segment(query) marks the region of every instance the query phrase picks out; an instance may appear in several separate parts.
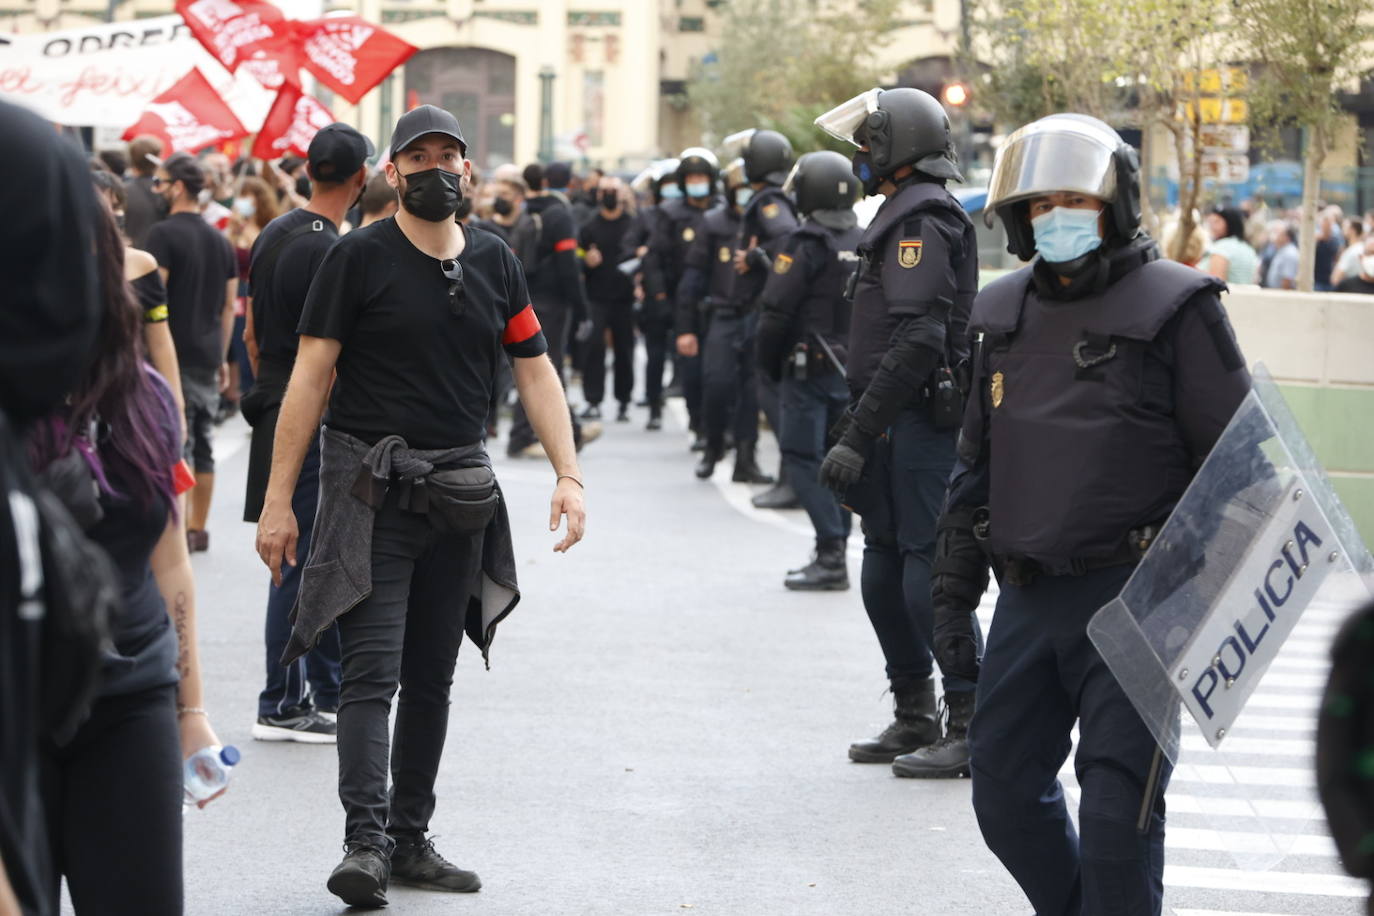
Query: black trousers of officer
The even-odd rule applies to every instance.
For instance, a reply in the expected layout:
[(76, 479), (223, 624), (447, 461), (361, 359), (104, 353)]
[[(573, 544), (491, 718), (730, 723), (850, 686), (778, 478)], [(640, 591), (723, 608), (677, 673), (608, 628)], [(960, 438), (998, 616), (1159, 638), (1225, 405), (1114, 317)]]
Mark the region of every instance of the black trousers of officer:
[(782, 429), (779, 438), (785, 472), (813, 526), (818, 542), (847, 540), (852, 526), (852, 515), (841, 506), (834, 492), (819, 481), (819, 470), (825, 454), (827, 435), (847, 406), (849, 394), (844, 378), (837, 371), (812, 362), (807, 379), (799, 379), (785, 373), (778, 387)]
[[(970, 733), (973, 804), (985, 841), (1020, 885), (1039, 916), (1157, 916), (1162, 910), (1164, 851), (1164, 792), (1171, 770), (1166, 760), (1147, 836), (1137, 834), (1137, 823), (1156, 742), (1085, 633), (1092, 615), (1117, 596), (1134, 568), (1126, 564), (1075, 576), (1043, 577), (1024, 587), (1003, 584), (977, 684), (976, 710)], [(1068, 813), (1058, 774), (1071, 749), (1070, 732), (1076, 720), (1081, 731), (1074, 766), (1081, 792), (1078, 834)]]
[(611, 334), (614, 365), (614, 397), (620, 404), (629, 404), (633, 398), (634, 376), (634, 351), (635, 347), (633, 299), (616, 302), (593, 301), (590, 306), (593, 323), (593, 332), (583, 347), (583, 393), (588, 404), (598, 405), (604, 400), (606, 371), (606, 333)]
[[(865, 542), (861, 579), (863, 602), (885, 657), (887, 678), (896, 686), (927, 680), (933, 673), (933, 607), (931, 601), (930, 577), (935, 548), (937, 522), (955, 459), (955, 431), (935, 429), (924, 406), (902, 410), (884, 437), (875, 442), (861, 482), (849, 492), (847, 503), (860, 512)], [(944, 677), (944, 691), (972, 691), (975, 684), (960, 678)]]
[(670, 321), (661, 311), (662, 306), (652, 306), (647, 301), (638, 317), (638, 327), (643, 338), (646, 352), (645, 385), (645, 398), (648, 404), (661, 406), (663, 402), (664, 374), (669, 351)]
[(731, 310), (718, 309), (712, 312), (702, 349), (703, 383), (702, 420), (708, 447), (719, 453), (723, 451), (726, 431), (732, 428), (736, 444), (751, 444), (757, 441), (759, 404), (755, 374), (754, 341), (758, 313), (741, 314)]
[[(548, 345), (548, 355), (557, 370), (560, 381), (566, 386), (564, 379), (565, 356), (572, 329), (573, 306), (560, 297), (544, 293), (532, 293), (532, 303)], [(513, 410), (513, 420), (508, 442), (508, 452), (513, 454), (535, 443), (538, 439), (528, 419), (522, 403), (517, 400)], [(580, 447), (581, 441), (580, 423), (569, 406), (575, 440)]]

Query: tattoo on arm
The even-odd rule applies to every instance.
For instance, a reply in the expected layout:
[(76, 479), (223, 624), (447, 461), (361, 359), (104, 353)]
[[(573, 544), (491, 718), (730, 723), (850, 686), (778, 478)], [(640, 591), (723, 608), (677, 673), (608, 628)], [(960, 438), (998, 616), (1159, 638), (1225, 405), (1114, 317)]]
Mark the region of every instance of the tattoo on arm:
[(178, 673), (183, 679), (187, 676), (189, 669), (189, 644), (187, 631), (188, 603), (189, 599), (186, 593), (178, 591), (176, 595), (172, 617), (179, 644), (177, 666)]

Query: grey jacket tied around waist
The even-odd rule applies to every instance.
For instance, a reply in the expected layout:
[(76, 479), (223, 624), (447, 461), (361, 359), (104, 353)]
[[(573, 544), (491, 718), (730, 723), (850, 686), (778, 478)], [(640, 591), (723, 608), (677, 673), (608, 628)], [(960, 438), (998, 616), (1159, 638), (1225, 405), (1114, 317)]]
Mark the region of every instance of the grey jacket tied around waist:
[[(309, 557), (305, 561), (298, 598), (291, 616), (293, 631), (280, 663), (287, 665), (310, 650), (329, 626), (372, 593), (372, 539), (375, 516), (390, 489), (397, 489), (397, 506), (410, 511), (426, 512), (430, 501), (429, 477), (439, 468), (491, 468), (484, 444), (477, 444), (442, 450), (414, 450), (399, 436), (386, 437), (372, 446), (343, 432), (326, 427), (321, 430), (320, 496)], [(477, 533), (482, 539), (481, 576), (466, 595), (454, 595), (454, 613), (463, 613), (466, 635), (480, 648), (487, 667), (496, 625), (512, 611), (520, 599), (508, 514), (498, 486), (494, 484), (497, 506), (484, 530)]]

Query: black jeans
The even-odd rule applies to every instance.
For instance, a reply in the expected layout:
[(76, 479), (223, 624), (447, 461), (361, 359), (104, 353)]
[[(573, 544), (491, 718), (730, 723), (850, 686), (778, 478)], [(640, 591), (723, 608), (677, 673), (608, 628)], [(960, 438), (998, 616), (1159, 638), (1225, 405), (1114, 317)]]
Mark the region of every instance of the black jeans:
[(614, 358), (614, 397), (620, 404), (629, 404), (633, 397), (635, 336), (634, 327), (633, 300), (619, 302), (592, 302), (591, 309), (594, 324), (592, 334), (585, 346), (583, 370), (584, 397), (589, 404), (599, 405), (605, 397), (606, 357), (606, 331), (611, 333)]
[[(548, 345), (548, 355), (556, 368), (560, 381), (566, 386), (564, 379), (564, 368), (566, 349), (570, 334), (573, 310), (570, 303), (545, 295), (534, 297), (533, 305)], [(517, 401), (514, 407), (512, 427), (508, 440), (508, 453), (513, 454), (539, 441), (529, 421), (522, 402)], [(569, 409), (575, 438), (580, 444), (580, 426), (570, 406)]]
[[(372, 594), (338, 619), (343, 671), (338, 722), (339, 796), (346, 814), (346, 841), (390, 848), (389, 832), (426, 831), (435, 807), (434, 785), (447, 733), (450, 685), (461, 641), (468, 594), (478, 585), (483, 536), (438, 535), (425, 516), (398, 509), (390, 498), (376, 514), (372, 533)], [(399, 684), (394, 740), (388, 740), (388, 716)], [(387, 791), (388, 749), (392, 787)]]
[(90, 716), (67, 746), (46, 751), (42, 765), (42, 790), (55, 871), (51, 900), (58, 900), (57, 878), (65, 875), (76, 914), (178, 916), (183, 910), (182, 827), (183, 774), (174, 684), (130, 694), (96, 699)]
[(819, 481), (819, 469), (825, 455), (827, 433), (847, 407), (849, 394), (844, 378), (836, 372), (827, 370), (804, 380), (785, 376), (779, 386), (782, 430), (779, 439), (786, 476), (813, 525), (818, 541), (847, 540), (852, 526), (851, 514), (842, 507), (835, 493)]

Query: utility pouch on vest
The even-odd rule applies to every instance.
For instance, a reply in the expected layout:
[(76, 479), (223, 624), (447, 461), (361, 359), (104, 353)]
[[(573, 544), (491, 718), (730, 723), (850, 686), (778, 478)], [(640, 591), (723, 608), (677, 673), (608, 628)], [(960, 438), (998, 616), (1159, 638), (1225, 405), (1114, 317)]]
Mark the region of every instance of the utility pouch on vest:
[(964, 403), (964, 398), (952, 370), (946, 366), (940, 366), (935, 370), (926, 386), (928, 411), (931, 422), (936, 429), (945, 430), (958, 428), (962, 424)]
[(484, 530), (495, 515), (500, 501), (500, 493), (496, 490), (494, 474), (489, 467), (477, 466), (434, 471), (424, 479), (428, 495), (428, 518), (435, 529), (444, 533), (475, 534)]

